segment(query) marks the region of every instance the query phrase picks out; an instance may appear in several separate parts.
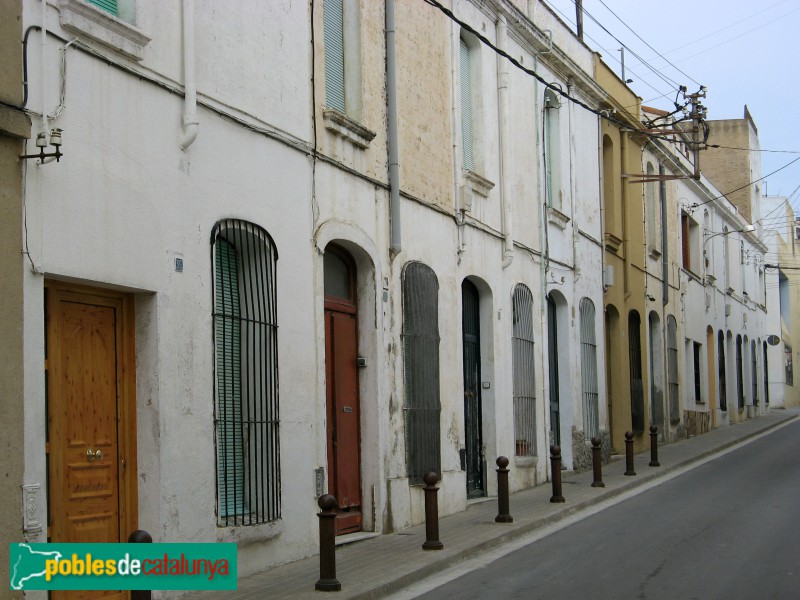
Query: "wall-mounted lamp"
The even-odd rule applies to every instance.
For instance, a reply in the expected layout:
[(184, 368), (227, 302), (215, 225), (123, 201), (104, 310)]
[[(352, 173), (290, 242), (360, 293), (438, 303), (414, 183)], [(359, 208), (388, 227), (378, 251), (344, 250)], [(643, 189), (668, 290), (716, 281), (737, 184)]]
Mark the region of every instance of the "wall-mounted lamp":
[(750, 233), (755, 232), (756, 228), (753, 224), (747, 224), (744, 228), (736, 230), (731, 230), (720, 232), (707, 232), (707, 236), (703, 243), (704, 248), (707, 242), (714, 237), (722, 235), (728, 235), (732, 233)]
[[(50, 139), (48, 144), (47, 134), (44, 132), (38, 133), (36, 140), (36, 145), (39, 149), (39, 153), (22, 155), (18, 158), (23, 159), (39, 158), (44, 165), (44, 158), (54, 157), (58, 163), (62, 154), (60, 150), (62, 143), (62, 129), (58, 128), (53, 128), (50, 133)], [(50, 144), (55, 147), (55, 152), (46, 153), (45, 149)]]

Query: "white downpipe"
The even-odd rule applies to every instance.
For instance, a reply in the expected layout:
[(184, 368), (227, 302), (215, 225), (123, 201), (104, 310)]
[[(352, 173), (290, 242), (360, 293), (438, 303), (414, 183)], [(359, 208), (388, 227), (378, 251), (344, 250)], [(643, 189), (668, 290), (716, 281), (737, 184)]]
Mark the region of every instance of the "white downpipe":
[(199, 121), (197, 113), (195, 67), (194, 5), (194, 0), (183, 0), (183, 31), (184, 87), (185, 98), (184, 103), (183, 128), (179, 143), (180, 149), (185, 150), (195, 141), (198, 133)]
[[(502, 219), (504, 242), (502, 268), (504, 269), (512, 264), (514, 257), (512, 219), (512, 200), (509, 196), (509, 188), (507, 178), (510, 163), (508, 101), (508, 83), (509, 75), (508, 62), (502, 57), (498, 57), (498, 110), (500, 154), (500, 182), (499, 189), (502, 212)], [(500, 50), (506, 51), (507, 46), (507, 21), (505, 15), (500, 14), (496, 26), (497, 44)]]
[(40, 58), (41, 78), (41, 132), (48, 136), (49, 134), (49, 126), (47, 116), (46, 87), (47, 77), (46, 45), (47, 31), (47, 0), (42, 0), (41, 5), (41, 54)]
[(390, 192), (390, 244), (392, 252), (398, 253), (402, 250), (401, 235), (399, 160), (398, 123), (396, 72), (396, 49), (395, 4), (394, 0), (387, 0), (385, 4), (386, 76), (387, 106), (387, 137)]

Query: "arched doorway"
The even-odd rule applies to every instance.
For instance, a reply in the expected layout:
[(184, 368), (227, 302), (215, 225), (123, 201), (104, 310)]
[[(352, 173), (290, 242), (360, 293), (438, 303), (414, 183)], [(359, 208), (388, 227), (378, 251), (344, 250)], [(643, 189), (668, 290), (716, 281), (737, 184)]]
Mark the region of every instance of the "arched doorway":
[(483, 454), (482, 423), (480, 332), (480, 314), (479, 293), (477, 287), (467, 279), (462, 282), (462, 319), (464, 410), (467, 497), (479, 497), (485, 495), (485, 480)]
[(340, 511), (336, 520), (336, 535), (358, 531), (362, 528), (360, 458), (360, 405), (357, 366), (358, 346), (356, 291), (356, 271), (355, 264), (350, 254), (338, 246), (330, 245), (325, 250), (324, 259), (326, 398), (328, 469), (328, 489), (337, 499)]

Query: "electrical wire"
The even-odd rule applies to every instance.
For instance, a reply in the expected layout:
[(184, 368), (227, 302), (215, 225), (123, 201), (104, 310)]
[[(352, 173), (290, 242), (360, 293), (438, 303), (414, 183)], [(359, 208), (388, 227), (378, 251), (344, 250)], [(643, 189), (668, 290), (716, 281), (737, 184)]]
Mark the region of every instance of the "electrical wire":
[(693, 78), (671, 62), (637, 33), (610, 8), (603, 0), (599, 0), (600, 3), (631, 32), (649, 48), (676, 70), (699, 86), (702, 85)]
[(735, 150), (755, 152), (777, 153), (800, 154), (800, 151), (781, 150), (759, 149), (752, 148), (734, 147), (727, 146), (715, 144), (707, 144), (706, 147), (709, 148), (722, 149)]

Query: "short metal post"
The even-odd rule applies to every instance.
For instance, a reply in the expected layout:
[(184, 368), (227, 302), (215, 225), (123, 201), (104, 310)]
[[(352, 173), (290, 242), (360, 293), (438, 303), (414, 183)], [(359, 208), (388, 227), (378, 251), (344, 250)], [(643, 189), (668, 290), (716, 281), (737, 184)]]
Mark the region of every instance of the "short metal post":
[(428, 472), (423, 476), (423, 480), (426, 485), (424, 489), (425, 499), (426, 535), (426, 540), (422, 546), (423, 550), (439, 550), (443, 549), (443, 545), (439, 538), (438, 513), (438, 499), (437, 497), (438, 489), (435, 484), (440, 480), (436, 472)]
[(591, 439), (592, 449), (593, 476), (594, 480), (591, 486), (594, 487), (606, 487), (602, 479), (602, 472), (601, 441), (599, 437), (594, 437)]
[(553, 494), (550, 500), (551, 503), (562, 503), (566, 501), (562, 494), (561, 467), (561, 448), (557, 445), (551, 445), (551, 474)]
[(321, 510), (317, 515), (319, 519), (320, 567), (320, 577), (315, 585), (315, 590), (326, 591), (341, 591), (341, 584), (336, 577), (335, 546), (335, 533), (338, 503), (335, 497), (329, 494), (324, 494), (318, 500), (318, 505)]
[[(135, 530), (129, 535), (128, 542), (131, 543), (152, 543), (152, 536), (147, 531), (141, 530)], [(131, 594), (130, 596), (131, 600), (151, 600), (152, 594), (150, 590), (131, 590)]]
[(651, 457), (649, 465), (651, 467), (656, 467), (660, 466), (658, 458), (658, 441), (657, 443), (658, 430), (657, 426), (651, 424), (650, 429)]
[(625, 433), (626, 461), (626, 470), (624, 475), (629, 476), (635, 476), (636, 474), (634, 466), (633, 439), (634, 435), (631, 431)]
[(498, 514), (494, 520), (499, 523), (509, 523), (513, 522), (513, 518), (510, 514), (509, 483), (508, 480), (509, 469), (507, 467), (509, 463), (509, 459), (504, 456), (499, 456), (496, 461), (498, 468), (496, 471), (498, 475)]

